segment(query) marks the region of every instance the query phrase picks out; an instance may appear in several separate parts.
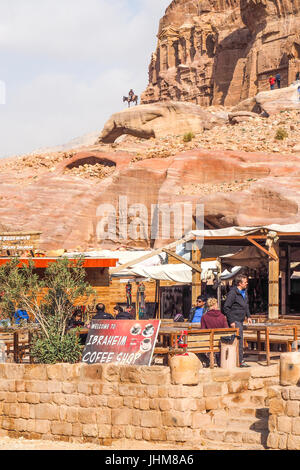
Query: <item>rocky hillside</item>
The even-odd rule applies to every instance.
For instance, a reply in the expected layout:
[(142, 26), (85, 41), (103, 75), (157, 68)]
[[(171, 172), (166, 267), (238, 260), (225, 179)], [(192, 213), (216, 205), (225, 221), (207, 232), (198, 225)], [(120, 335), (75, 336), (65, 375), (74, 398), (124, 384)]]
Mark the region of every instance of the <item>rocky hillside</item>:
[[(188, 136), (177, 134), (147, 139), (124, 135), (112, 144), (99, 143), (69, 152), (50, 152), (0, 160), (1, 175), (0, 192), (0, 210), (2, 227), (12, 230), (42, 230), (42, 249), (66, 248), (70, 250), (117, 246), (122, 245), (124, 241), (99, 240), (98, 225), (104, 216), (101, 204), (112, 204), (118, 212), (119, 196), (127, 196), (128, 205), (143, 203), (151, 214), (151, 204), (182, 202), (205, 203), (205, 227), (225, 227), (231, 225), (252, 225), (264, 223), (291, 223), (299, 220), (300, 154), (300, 111), (289, 110), (268, 118), (249, 113), (241, 117), (240, 112), (229, 114), (231, 119), (210, 128)], [(162, 242), (128, 240), (128, 245), (142, 247), (155, 246)], [(229, 112), (218, 107), (219, 112)]]
[(268, 89), (268, 79), (271, 74), (281, 73), (281, 86), (287, 86), (295, 80), (296, 71), (300, 71), (300, 0), (288, 0), (284, 2), (277, 0), (231, 0), (227, 1), (197, 0), (173, 0), (159, 24), (157, 50), (153, 53), (149, 69), (149, 84), (142, 97), (142, 103), (151, 103), (163, 100), (189, 101), (204, 106), (216, 105), (220, 104), (230, 106), (255, 95), (259, 92)]

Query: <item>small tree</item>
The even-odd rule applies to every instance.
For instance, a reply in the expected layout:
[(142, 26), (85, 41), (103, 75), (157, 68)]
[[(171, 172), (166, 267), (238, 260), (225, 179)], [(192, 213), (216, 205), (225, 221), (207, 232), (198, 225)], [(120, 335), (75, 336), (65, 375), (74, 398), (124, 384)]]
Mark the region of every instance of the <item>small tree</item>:
[(0, 267), (0, 301), (1, 319), (9, 319), (11, 323), (14, 323), (15, 318), (14, 317), (15, 311), (19, 308), (26, 308), (33, 312), (34, 315), (37, 319), (39, 308), (37, 300), (38, 296), (38, 292), (40, 285), (38, 277), (33, 271), (34, 267), (32, 261), (29, 261), (28, 267), (24, 264), (20, 266), (20, 260), (16, 257)]
[(83, 259), (79, 258), (73, 262), (66, 258), (62, 258), (46, 267), (44, 279), (40, 279), (34, 271), (34, 265), (31, 260), (27, 266), (23, 264), (20, 268), (20, 260), (15, 258), (0, 268), (0, 291), (2, 295), (0, 306), (3, 316), (9, 317), (12, 321), (16, 308), (24, 308), (31, 313), (39, 324), (41, 329), (39, 333), (34, 336), (32, 352), (34, 356), (38, 358), (40, 362), (74, 362), (80, 358), (80, 348), (79, 341), (76, 335), (67, 334), (67, 324), (73, 313), (74, 303), (81, 297), (88, 297), (93, 295), (94, 291), (86, 281), (86, 273), (83, 267)]

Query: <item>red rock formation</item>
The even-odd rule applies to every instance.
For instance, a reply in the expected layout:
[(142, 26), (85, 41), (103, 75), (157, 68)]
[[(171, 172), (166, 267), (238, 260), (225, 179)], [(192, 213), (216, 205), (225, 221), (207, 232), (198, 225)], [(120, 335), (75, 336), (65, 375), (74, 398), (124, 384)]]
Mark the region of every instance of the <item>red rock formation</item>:
[[(33, 177), (30, 167), (18, 174), (2, 168), (0, 191), (0, 209), (1, 223), (10, 228), (25, 230), (42, 230), (41, 247), (45, 249), (65, 249), (110, 247), (124, 244), (141, 247), (158, 246), (168, 240), (119, 240), (119, 196), (126, 196), (128, 207), (136, 204), (133, 213), (127, 215), (128, 227), (144, 206), (148, 212), (148, 221), (144, 228), (150, 235), (151, 217), (151, 206), (155, 204), (172, 203), (203, 203), (205, 210), (205, 222), (208, 227), (224, 227), (232, 225), (254, 225), (268, 223), (292, 223), (299, 220), (300, 195), (298, 190), (300, 182), (300, 160), (298, 155), (281, 156), (277, 154), (247, 153), (236, 151), (209, 151), (200, 149), (183, 153), (176, 156), (163, 159), (151, 159), (130, 163), (133, 155), (109, 152), (82, 152), (59, 164), (56, 172), (45, 169)], [(107, 178), (90, 180), (65, 172), (66, 166), (84, 163), (88, 158), (91, 163), (92, 156), (96, 164), (99, 160), (113, 162), (117, 165), (114, 173)], [(116, 210), (117, 240), (99, 240), (99, 225), (105, 214), (105, 204), (111, 204)], [(204, 193), (201, 191), (203, 187), (210, 189)]]
[(281, 86), (286, 86), (295, 80), (296, 71), (300, 69), (300, 12), (299, 0), (288, 0), (283, 3), (278, 0), (238, 0), (220, 1), (206, 0), (202, 2), (195, 0), (173, 0), (160, 22), (156, 52), (152, 56), (149, 68), (149, 86), (142, 96), (142, 103), (150, 103), (163, 100), (190, 101), (204, 106), (222, 104), (230, 106), (255, 95), (259, 92), (268, 89), (268, 79), (270, 74), (281, 73)]

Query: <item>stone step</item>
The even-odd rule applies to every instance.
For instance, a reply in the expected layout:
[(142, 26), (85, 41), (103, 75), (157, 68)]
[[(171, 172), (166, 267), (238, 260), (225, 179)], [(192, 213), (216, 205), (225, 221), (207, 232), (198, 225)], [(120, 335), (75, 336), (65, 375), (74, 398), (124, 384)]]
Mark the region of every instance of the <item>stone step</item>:
[(264, 407), (262, 408), (253, 408), (255, 407), (248, 408), (230, 407), (232, 408), (227, 408), (227, 412), (226, 410), (227, 415), (234, 417), (245, 416), (245, 417), (250, 416), (258, 418), (268, 418), (269, 414), (269, 409)]
[(228, 414), (226, 415), (218, 415), (212, 416), (212, 424), (220, 427), (224, 427), (224, 429), (232, 429), (236, 427), (242, 427), (246, 430), (268, 430), (268, 418), (266, 417), (262, 418), (258, 418), (254, 416), (237, 416), (233, 417)]
[(254, 444), (232, 443), (227, 443), (216, 441), (212, 442), (203, 440), (205, 441), (205, 448), (208, 450), (261, 450), (266, 450), (266, 447), (260, 444)]
[(232, 427), (241, 426), (242, 426), (248, 429), (256, 431), (268, 431), (268, 418), (261, 418), (263, 419), (256, 418), (252, 419), (247, 417), (237, 417), (235, 418), (229, 418), (227, 422), (227, 427), (231, 429)]
[(238, 394), (230, 396), (224, 397), (223, 402), (226, 408), (230, 409), (236, 407), (246, 409), (256, 408), (260, 407), (261, 408), (266, 407), (266, 395), (261, 393), (257, 393), (253, 392), (252, 394)]
[(201, 437), (208, 440), (208, 441), (241, 444), (255, 444), (259, 445), (263, 447), (266, 443), (268, 434), (268, 430), (263, 430), (259, 432), (251, 430), (243, 425), (239, 425), (231, 426), (231, 429), (227, 428), (216, 426), (212, 424), (207, 426), (201, 432)]

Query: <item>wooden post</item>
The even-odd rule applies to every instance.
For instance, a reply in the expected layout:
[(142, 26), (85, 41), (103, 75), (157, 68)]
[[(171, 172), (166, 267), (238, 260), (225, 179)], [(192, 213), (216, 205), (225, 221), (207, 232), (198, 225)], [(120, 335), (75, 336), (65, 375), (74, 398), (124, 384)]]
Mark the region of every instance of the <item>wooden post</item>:
[(268, 319), (278, 319), (279, 315), (279, 241), (275, 242), (270, 240), (269, 246), (269, 250), (270, 254), (274, 255), (277, 259), (269, 258), (269, 277), (268, 281), (269, 283), (268, 290), (269, 294), (269, 298)]
[(158, 319), (156, 318), (160, 319), (161, 317), (160, 308), (161, 304), (160, 293), (160, 280), (156, 280), (156, 285), (155, 302), (155, 318)]
[(288, 245), (287, 250), (287, 277), (286, 281), (287, 297), (287, 309), (286, 313), (289, 314), (290, 312), (290, 308), (291, 290), (291, 267), (290, 263), (291, 257), (291, 247), (292, 246)]
[(220, 280), (221, 274), (221, 260), (218, 256), (216, 264), (218, 270), (217, 275), (217, 281), (218, 285), (217, 290), (217, 294), (218, 306), (221, 311), (221, 284)]
[[(192, 272), (192, 305), (194, 306), (196, 305), (196, 301), (198, 296), (201, 295), (201, 272), (197, 271), (193, 269)], [(192, 255), (192, 260), (193, 264), (198, 265), (201, 269), (201, 250), (199, 250), (196, 243), (193, 244)]]
[(136, 283), (136, 289), (137, 287), (136, 294), (136, 320), (139, 320), (139, 288), (138, 290), (139, 283)]
[(286, 315), (286, 273), (285, 271), (281, 271), (280, 273), (281, 277), (281, 315)]

